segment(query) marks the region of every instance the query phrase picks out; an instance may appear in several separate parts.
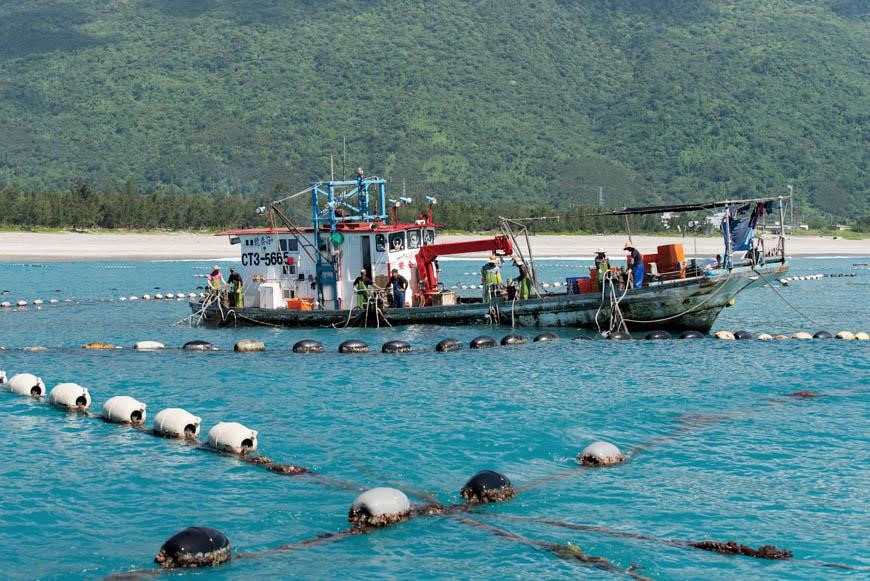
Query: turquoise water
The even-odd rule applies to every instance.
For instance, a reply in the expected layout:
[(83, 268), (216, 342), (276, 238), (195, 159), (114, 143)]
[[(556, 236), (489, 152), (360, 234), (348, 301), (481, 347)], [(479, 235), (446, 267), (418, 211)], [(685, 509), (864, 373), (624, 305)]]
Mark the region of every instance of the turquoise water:
[[(0, 300), (60, 298), (59, 304), (0, 311), (0, 370), (39, 374), (49, 387), (71, 380), (90, 388), (96, 412), (110, 396), (128, 394), (148, 403), (149, 421), (161, 408), (182, 407), (203, 418), (203, 434), (218, 421), (237, 421), (259, 431), (260, 453), (357, 485), (358, 491), (326, 486), (309, 476), (283, 477), (234, 460), (0, 391), (0, 430), (8, 443), (0, 471), (0, 540), (8, 578), (91, 578), (152, 566), (153, 556), (168, 537), (189, 525), (209, 526), (224, 531), (237, 551), (252, 552), (344, 530), (351, 501), (365, 488), (393, 485), (421, 504), (425, 492), (445, 503), (459, 503), (458, 489), (478, 470), (495, 468), (523, 489), (514, 500), (481, 508), (472, 518), (536, 541), (579, 545), (583, 551), (653, 578), (866, 578), (867, 570), (834, 569), (819, 562), (870, 568), (868, 438), (870, 347), (867, 342), (571, 341), (576, 332), (562, 328), (558, 343), (442, 354), (431, 351), (437, 341), (450, 335), (466, 342), (481, 333), (501, 337), (507, 329), (419, 327), (373, 330), (198, 329), (171, 325), (189, 314), (186, 301), (119, 302), (116, 297), (194, 290), (212, 262), (92, 263), (0, 264)], [(424, 517), (382, 530), (184, 575), (235, 578), (290, 576), (308, 578), (626, 577), (559, 558), (546, 550), (449, 517)], [(767, 288), (751, 288), (720, 316), (715, 329), (767, 332), (870, 330), (870, 271), (860, 269), (855, 277), (796, 282), (779, 292), (820, 325), (804, 320)], [(530, 520), (533, 516), (667, 539), (737, 541), (754, 547), (769, 543), (793, 551), (793, 560), (774, 562), (716, 554), (644, 540), (573, 530)], [(83, 342), (106, 341), (127, 347), (147, 338), (176, 347), (191, 339), (207, 339), (224, 350), (216, 353), (83, 351)], [(604, 439), (633, 454), (627, 464), (607, 469), (581, 469), (573, 459), (584, 446)], [(364, 338), (375, 351), (387, 339), (405, 339), (420, 351), (404, 355), (339, 355), (336, 346), (346, 338)], [(791, 275), (848, 272), (855, 259), (795, 259)], [(449, 284), (476, 284), (476, 262), (444, 261), (441, 278)], [(555, 281), (578, 272), (575, 261), (541, 262), (541, 279)], [(327, 354), (293, 355), (289, 347), (303, 337), (322, 341)], [(234, 354), (231, 346), (243, 337), (265, 340), (267, 353)], [(821, 395), (811, 400), (785, 397), (802, 389)], [(25, 352), (32, 345), (46, 346), (47, 352)]]

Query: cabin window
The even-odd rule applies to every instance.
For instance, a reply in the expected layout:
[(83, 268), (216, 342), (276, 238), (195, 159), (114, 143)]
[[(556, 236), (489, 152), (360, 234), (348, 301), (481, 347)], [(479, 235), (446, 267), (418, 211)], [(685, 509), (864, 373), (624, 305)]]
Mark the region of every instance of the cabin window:
[(434, 229), (426, 229), (424, 232), (423, 246), (434, 244), (435, 234)]
[(386, 252), (386, 245), (387, 243), (385, 234), (377, 234), (375, 238), (376, 250), (378, 252)]
[(418, 230), (411, 230), (407, 231), (408, 237), (408, 249), (414, 249), (419, 248), (421, 244), (421, 231), (417, 229)]
[(284, 252), (298, 252), (299, 246), (297, 238), (291, 238), (287, 239), (281, 238), (283, 239), (279, 239), (281, 250)]
[(396, 251), (400, 251), (405, 249), (405, 232), (403, 231), (401, 232), (394, 232), (389, 235), (390, 250), (395, 252)]

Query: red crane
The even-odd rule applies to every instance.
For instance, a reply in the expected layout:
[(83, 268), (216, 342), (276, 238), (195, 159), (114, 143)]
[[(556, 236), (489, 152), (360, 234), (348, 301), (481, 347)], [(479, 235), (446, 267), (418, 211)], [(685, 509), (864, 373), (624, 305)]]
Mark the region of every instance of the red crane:
[(418, 278), (421, 284), (421, 293), (424, 307), (432, 304), (432, 295), (438, 294), (438, 277), (434, 262), (439, 256), (488, 251), (503, 256), (508, 256), (512, 254), (513, 248), (510, 239), (505, 236), (497, 236), (493, 238), (461, 242), (434, 244), (422, 247), (416, 255)]

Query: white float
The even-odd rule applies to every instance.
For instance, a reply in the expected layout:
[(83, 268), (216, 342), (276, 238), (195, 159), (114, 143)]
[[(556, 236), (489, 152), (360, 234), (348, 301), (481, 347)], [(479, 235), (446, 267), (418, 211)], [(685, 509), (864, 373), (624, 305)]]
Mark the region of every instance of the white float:
[(33, 305), (41, 305), (45, 302), (41, 299), (36, 299), (33, 301)]
[(729, 331), (718, 331), (713, 335), (715, 339), (726, 340), (735, 340), (735, 337), (733, 333)]
[(21, 300), (20, 300), (15, 304), (19, 307), (24, 307), (28, 305), (27, 301)]
[(578, 456), (578, 460), (585, 466), (608, 466), (624, 462), (625, 458), (619, 449), (614, 445), (608, 442), (598, 441), (586, 447)]
[(151, 351), (164, 349), (165, 345), (159, 342), (155, 341), (149, 341), (140, 341), (134, 344), (133, 349), (143, 351)]
[(142, 294), (142, 299), (145, 300), (150, 300), (151, 298), (150, 294), (144, 294), (143, 296)]
[(8, 385), (11, 392), (21, 395), (33, 397), (42, 397), (45, 393), (45, 385), (40, 377), (27, 373), (23, 373), (14, 375), (8, 379)]
[(62, 383), (55, 386), (49, 394), (49, 402), (53, 405), (70, 409), (86, 409), (90, 407), (91, 403), (91, 398), (87, 389), (75, 383)]
[(245, 454), (256, 450), (257, 446), (257, 431), (248, 428), (240, 423), (230, 422), (220, 422), (210, 429), (207, 436), (208, 445), (215, 449), (240, 454)]
[(797, 332), (792, 335), (793, 340), (794, 339), (804, 340), (809, 339), (813, 339), (813, 337), (810, 333), (804, 332)]
[(6, 384), (7, 382), (7, 376), (5, 371), (1, 370), (0, 371), (0, 385)]
[(759, 340), (766, 341), (770, 341), (774, 339), (772, 335), (766, 333), (762, 333), (757, 336), (758, 341)]
[(835, 336), (836, 339), (845, 340), (853, 340), (856, 338), (854, 334), (848, 331), (839, 331)]
[(870, 335), (867, 334), (869, 333), (863, 332), (859, 332), (854, 335), (855, 339), (856, 340), (863, 341), (870, 340)]
[(140, 424), (144, 423), (146, 416), (146, 405), (130, 396), (114, 396), (108, 400), (103, 404), (102, 413), (103, 418), (107, 421), (115, 423), (130, 424)]
[(368, 490), (357, 497), (353, 502), (349, 516), (351, 522), (369, 526), (385, 526), (406, 518), (410, 515), (411, 507), (409, 500), (404, 493), (394, 488), (379, 487)]
[(158, 293), (154, 295), (154, 299), (159, 300), (160, 300), (164, 299), (164, 295), (160, 293)]
[(172, 293), (166, 293), (165, 298), (168, 299), (174, 299), (175, 295)]
[(200, 431), (201, 418), (190, 413), (183, 409), (177, 408), (169, 408), (160, 411), (154, 418), (154, 432), (160, 435), (168, 437), (176, 438), (197, 437)]

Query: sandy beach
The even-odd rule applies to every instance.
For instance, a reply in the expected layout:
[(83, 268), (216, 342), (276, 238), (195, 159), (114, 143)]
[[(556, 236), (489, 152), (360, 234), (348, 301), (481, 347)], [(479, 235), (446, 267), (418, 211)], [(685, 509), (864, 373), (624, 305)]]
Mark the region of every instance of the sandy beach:
[[(186, 260), (238, 259), (238, 248), (230, 245), (227, 238), (203, 234), (179, 233), (82, 233), (66, 232), (52, 233), (0, 232), (0, 261), (80, 261), (103, 260)], [(535, 258), (569, 257), (574, 258), (591, 258), (597, 248), (602, 247), (612, 256), (621, 256), (626, 237), (613, 235), (599, 236), (538, 235), (531, 237)], [(841, 238), (809, 236), (794, 236), (787, 239), (787, 252), (792, 256), (845, 256), (870, 257), (870, 240), (849, 240)], [(641, 253), (662, 244), (682, 242), (688, 255), (706, 256), (713, 256), (722, 252), (723, 244), (720, 238), (688, 238), (656, 236), (634, 236), (633, 241)], [(484, 235), (441, 235), (437, 242), (449, 242), (480, 238)], [(465, 255), (470, 258), (486, 255), (482, 253)]]

